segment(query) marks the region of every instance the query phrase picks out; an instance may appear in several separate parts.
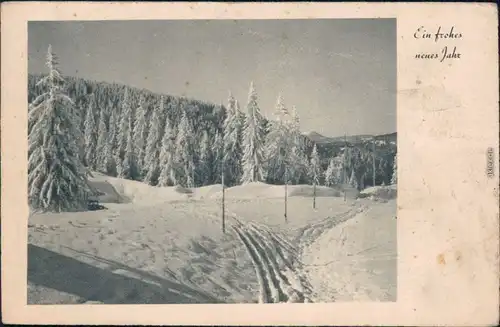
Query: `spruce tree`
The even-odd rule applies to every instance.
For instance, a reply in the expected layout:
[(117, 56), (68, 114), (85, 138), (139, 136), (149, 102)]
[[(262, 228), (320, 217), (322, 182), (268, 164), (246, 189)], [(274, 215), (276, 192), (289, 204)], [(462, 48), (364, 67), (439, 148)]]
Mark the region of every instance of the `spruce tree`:
[(235, 185), (241, 178), (241, 159), (242, 155), (241, 144), (241, 119), (239, 110), (238, 110), (236, 101), (231, 94), (229, 96), (227, 114), (224, 124), (224, 158), (225, 181), (228, 186)]
[(296, 106), (292, 106), (291, 120), (292, 120), (293, 129), (297, 131), (298, 130), (300, 130), (300, 118), (297, 111)]
[(96, 149), (96, 170), (102, 173), (106, 174), (107, 172), (106, 164), (107, 160), (106, 158), (107, 154), (106, 154), (108, 139), (108, 133), (105, 120), (105, 113), (104, 109), (101, 109), (99, 114), (98, 133)]
[(310, 167), (310, 175), (313, 185), (313, 208), (316, 208), (316, 188), (318, 184), (319, 186), (319, 179), (321, 175), (321, 168), (319, 156), (317, 150), (316, 144), (314, 144), (314, 145), (311, 156)]
[(165, 97), (161, 96), (159, 104), (154, 108), (152, 117), (150, 121), (148, 137), (147, 136), (146, 150), (144, 162), (145, 178), (145, 182), (151, 185), (157, 185), (160, 172), (159, 161), (159, 157), (161, 137), (161, 120), (163, 115), (164, 107), (164, 98)]
[(285, 105), (283, 96), (280, 93), (277, 100), (276, 109), (276, 115), (280, 117), (284, 124), (293, 124), (290, 114), (286, 106)]
[(392, 185), (397, 184), (397, 155), (394, 156), (393, 171), (391, 179), (391, 183)]
[(42, 78), (37, 84), (47, 90), (32, 102), (29, 112), (28, 151), (28, 198), (30, 206), (33, 210), (52, 211), (78, 211), (86, 208), (86, 200), (91, 192), (87, 178), (87, 171), (83, 164), (78, 157), (79, 149), (77, 145), (80, 135), (75, 117), (75, 112), (72, 108), (73, 102), (64, 92), (64, 80), (57, 67), (57, 58), (49, 45), (46, 60), (46, 65), (49, 71), (48, 75)]
[(379, 164), (377, 170), (376, 170), (379, 176), (381, 176), (382, 181), (384, 184), (385, 186), (385, 181), (388, 176), (387, 176), (385, 172), (385, 168), (387, 164), (384, 159), (385, 158), (380, 158), (379, 160)]
[(137, 165), (140, 170), (142, 170), (144, 165), (146, 143), (147, 137), (147, 127), (146, 120), (147, 110), (145, 101), (144, 94), (142, 94), (139, 101), (139, 105), (136, 109), (135, 116), (135, 123), (133, 131), (134, 146), (137, 160)]
[(178, 128), (178, 132), (176, 142), (176, 164), (180, 167), (182, 174), (181, 185), (189, 188), (194, 187), (194, 174), (195, 170), (193, 156), (194, 151), (193, 144), (193, 131), (185, 110), (183, 110), (180, 122)]
[(355, 171), (356, 170), (352, 169), (349, 181), (349, 185), (353, 188), (358, 189), (358, 182), (355, 173)]
[(344, 178), (344, 156), (342, 155), (335, 157), (335, 168), (336, 166), (335, 173), (335, 180), (337, 184), (343, 184), (345, 183)]
[(117, 145), (116, 156), (118, 156), (120, 164), (123, 160), (127, 144), (129, 123), (132, 113), (129, 95), (128, 87), (125, 88), (123, 99), (122, 98), (121, 107), (120, 120), (118, 125), (117, 136)]
[(137, 160), (134, 148), (133, 131), (132, 120), (129, 115), (129, 124), (128, 131), (127, 144), (122, 165), (122, 169), (119, 177), (134, 180), (139, 180), (140, 176), (139, 170), (137, 164)]
[(119, 176), (123, 175), (123, 164), (125, 157), (126, 150), (129, 131), (129, 122), (132, 117), (132, 112), (130, 102), (129, 91), (127, 87), (126, 88), (121, 103), (121, 111), (119, 121), (117, 128), (116, 145), (116, 149), (114, 155), (114, 160), (116, 163), (116, 169)]
[(114, 110), (111, 114), (108, 125), (108, 140), (105, 146), (104, 150), (103, 159), (104, 157), (103, 163), (103, 167), (102, 167), (105, 171), (105, 173), (111, 176), (118, 176), (118, 169), (121, 165), (118, 164), (117, 159), (115, 154), (117, 149), (117, 120), (116, 115)]
[(293, 142), (291, 134), (291, 126), (288, 120), (288, 111), (284, 104), (283, 98), (280, 94), (277, 101), (275, 111), (275, 120), (270, 122), (268, 126), (268, 132), (266, 136), (265, 143), (266, 173), (267, 181), (271, 183), (284, 182), (286, 169), (290, 169), (292, 162), (290, 159), (293, 146)]
[(306, 151), (305, 137), (301, 134), (300, 129), (300, 119), (295, 106), (292, 106), (291, 120), (290, 129), (290, 141), (292, 145), (292, 149), (290, 161), (290, 169), (291, 175), (293, 179), (298, 184), (307, 174), (308, 161)]
[[(70, 108), (72, 117), (74, 121), (74, 125), (77, 126), (78, 139), (76, 141), (76, 145), (79, 149), (77, 155), (78, 160), (82, 162), (86, 167), (85, 154), (86, 156), (85, 135), (85, 123), (86, 111), (81, 109), (84, 108), (83, 100), (78, 102), (76, 98), (72, 98), (73, 104)], [(69, 96), (66, 92), (65, 94)], [(87, 171), (90, 172), (90, 170)]]
[(247, 106), (247, 117), (246, 115), (243, 137), (243, 167), (242, 183), (246, 183), (260, 181), (264, 180), (264, 153), (265, 122), (257, 103), (257, 94), (253, 83), (252, 81), (250, 88)]
[[(235, 100), (235, 104), (237, 117), (239, 126), (239, 134), (238, 136), (240, 148), (240, 177), (237, 182), (241, 182), (241, 177), (243, 173), (243, 166), (242, 168), (243, 160), (243, 140), (245, 124), (246, 119), (246, 115), (241, 109), (240, 104), (238, 100)], [(265, 130), (265, 126), (264, 124), (264, 128)]]
[(94, 95), (91, 95), (84, 124), (84, 139), (85, 151), (84, 160), (88, 168), (92, 170), (96, 170), (97, 158), (97, 154), (96, 150), (97, 146), (97, 135), (98, 137), (94, 115), (95, 100)]
[(223, 134), (216, 131), (213, 144), (213, 156), (212, 160), (213, 170), (213, 178), (215, 183), (222, 183), (222, 162), (224, 158), (224, 145)]
[(336, 163), (334, 158), (331, 158), (329, 162), (329, 164), (326, 171), (325, 172), (325, 185), (330, 187), (336, 184)]
[(348, 184), (350, 175), (348, 173), (352, 166), (351, 164), (352, 160), (351, 151), (349, 147), (345, 147), (343, 152), (341, 156), (342, 158), (342, 183), (344, 184)]
[(313, 185), (319, 185), (320, 181), (320, 177), (322, 173), (321, 170), (320, 159), (317, 151), (317, 147), (315, 143), (314, 145), (311, 156), (310, 165), (310, 177), (313, 183)]
[(158, 183), (159, 186), (163, 186), (176, 185), (177, 181), (175, 165), (175, 134), (171, 123), (167, 114), (166, 119), (163, 138), (162, 138), (160, 155), (159, 159), (160, 163), (160, 173)]
[(206, 185), (213, 181), (212, 160), (212, 153), (211, 149), (213, 145), (211, 142), (208, 132), (204, 130), (202, 136), (200, 143), (200, 158), (198, 170), (199, 171), (200, 181), (203, 185)]
[(365, 189), (365, 183), (366, 173), (363, 173), (363, 174), (360, 179), (359, 182), (359, 190), (361, 190)]
[(287, 172), (289, 181), (293, 183), (298, 184), (303, 179), (304, 175), (307, 176), (307, 171), (308, 163), (306, 155), (297, 145), (293, 144), (292, 143), (291, 147), (289, 163), (287, 167)]

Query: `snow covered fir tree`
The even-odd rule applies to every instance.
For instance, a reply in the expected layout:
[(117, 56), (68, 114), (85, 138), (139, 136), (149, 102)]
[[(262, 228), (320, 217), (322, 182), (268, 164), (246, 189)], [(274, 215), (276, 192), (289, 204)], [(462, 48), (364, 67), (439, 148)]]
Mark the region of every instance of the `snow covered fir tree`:
[(237, 185), (241, 179), (242, 171), (242, 142), (244, 117), (240, 110), (239, 105), (235, 98), (234, 98), (230, 92), (227, 110), (223, 128), (223, 141), (224, 145), (223, 154), (225, 180), (225, 184), (230, 185)]
[(264, 146), (266, 131), (266, 123), (260, 111), (257, 100), (257, 93), (254, 85), (252, 81), (248, 97), (247, 110), (244, 126), (243, 135), (243, 155), (242, 164), (243, 174), (241, 179), (242, 183), (247, 183), (252, 182), (263, 181), (265, 177), (264, 164)]
[(393, 167), (393, 171), (391, 179), (391, 184), (397, 184), (397, 156), (394, 157)]
[[(77, 126), (76, 110), (73, 100), (65, 94), (64, 85), (65, 81), (58, 69), (58, 59), (49, 45), (45, 63), (49, 73), (37, 81), (36, 86), (42, 92), (29, 104), (28, 139), (28, 180), (29, 204), (34, 210), (51, 211), (76, 211), (85, 209), (87, 197), (91, 193), (87, 178), (88, 170), (83, 164), (78, 143), (82, 137), (79, 126)], [(95, 141), (92, 114), (92, 107), (89, 107), (89, 119), (86, 123), (85, 141), (88, 145)], [(85, 158), (89, 166), (93, 165), (95, 153), (86, 152)]]

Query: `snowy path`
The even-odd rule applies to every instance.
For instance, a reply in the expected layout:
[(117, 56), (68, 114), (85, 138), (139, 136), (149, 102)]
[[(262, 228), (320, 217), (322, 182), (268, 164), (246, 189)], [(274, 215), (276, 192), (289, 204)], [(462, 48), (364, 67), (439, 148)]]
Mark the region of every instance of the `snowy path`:
[[(356, 208), (337, 218), (338, 225), (333, 228), (328, 228), (328, 224), (325, 220), (326, 228), (311, 241), (306, 236), (301, 248), (301, 257), (308, 280), (313, 286), (314, 292), (311, 296), (314, 302), (353, 301), (396, 301), (397, 264), (396, 256), (396, 224), (394, 219), (395, 201), (370, 207), (364, 206)], [(304, 236), (319, 233), (315, 227), (320, 227), (322, 223), (308, 227), (304, 231)]]
[(318, 222), (311, 224), (299, 229), (296, 237), (294, 242), (299, 243), (301, 250), (319, 238), (322, 234), (326, 232), (335, 226), (344, 222), (352, 218), (361, 213), (367, 209), (367, 205), (358, 205), (354, 204), (352, 209), (340, 214), (334, 216), (330, 216)]
[(304, 281), (296, 272), (292, 264), (297, 252), (296, 248), (284, 239), (264, 226), (253, 223), (244, 224), (237, 218), (233, 216), (235, 223), (232, 227), (247, 250), (253, 262), (260, 288), (259, 291), (259, 303), (301, 302), (310, 302), (304, 290), (311, 290), (303, 285)]
[(259, 284), (259, 303), (297, 302), (311, 302), (309, 296), (313, 291), (306, 277), (300, 272), (310, 265), (305, 265), (301, 260), (304, 249), (315, 241), (321, 234), (327, 232), (335, 226), (352, 218), (366, 210), (367, 205), (354, 205), (353, 208), (341, 214), (326, 218), (318, 222), (313, 223), (299, 229), (293, 243), (298, 244), (297, 248), (282, 235), (262, 224), (258, 224), (254, 222), (242, 223), (242, 218), (232, 217), (235, 222), (233, 229), (247, 250), (254, 266)]
[[(326, 273), (331, 270), (327, 266), (337, 262), (335, 258), (327, 262), (321, 262), (317, 260), (311, 263), (308, 259), (312, 255), (311, 251), (314, 247), (315, 252), (319, 257), (330, 259), (328, 255), (321, 255), (321, 252), (330, 247), (340, 245), (332, 242), (330, 246), (322, 245), (323, 249), (318, 249), (316, 242), (321, 241), (321, 236), (332, 232), (335, 227), (354, 218), (368, 210), (368, 205), (354, 203), (351, 209), (344, 212), (307, 225), (298, 229), (293, 243), (287, 241), (285, 236), (263, 224), (258, 224), (254, 222), (243, 223), (244, 219), (233, 214), (234, 225), (232, 227), (238, 237), (245, 247), (253, 263), (259, 284), (259, 303), (300, 302), (312, 302), (311, 297), (320, 298), (317, 294), (325, 291), (325, 287), (321, 286), (316, 290), (308, 280), (308, 272), (313, 268), (322, 270), (323, 277), (332, 278), (334, 273), (327, 277)], [(316, 277), (313, 273), (312, 279), (314, 283)], [(327, 290), (330, 295), (333, 291)]]

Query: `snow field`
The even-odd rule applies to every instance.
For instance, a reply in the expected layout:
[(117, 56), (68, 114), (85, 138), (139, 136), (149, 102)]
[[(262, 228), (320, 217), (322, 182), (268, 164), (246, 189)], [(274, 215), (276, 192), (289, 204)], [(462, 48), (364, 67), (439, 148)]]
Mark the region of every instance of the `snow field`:
[[(252, 183), (226, 188), (225, 192), (225, 196), (229, 198), (240, 199), (259, 199), (280, 198), (284, 198), (285, 192), (285, 185), (271, 185), (259, 182), (254, 182)], [(287, 185), (287, 191), (288, 197), (313, 197), (314, 194), (313, 185)], [(339, 190), (324, 186), (316, 186), (316, 197), (342, 197), (343, 193)], [(217, 192), (213, 191), (213, 187), (210, 187), (213, 192), (211, 196), (213, 198), (222, 198), (222, 193), (221, 186), (218, 185), (221, 190)]]
[[(127, 199), (128, 203), (106, 203), (108, 210), (88, 212), (31, 215), (29, 224), (30, 262), (29, 276), (30, 284), (29, 303), (85, 303), (89, 301), (104, 303), (228, 303), (328, 302), (345, 299), (350, 295), (355, 298), (391, 299), (392, 276), (384, 277), (388, 258), (395, 253), (395, 243), (386, 242), (392, 238), (391, 221), (386, 220), (386, 215), (394, 217), (391, 206), (395, 201), (382, 204), (366, 200), (344, 202), (342, 197), (328, 196), (317, 198), (317, 209), (312, 209), (312, 198), (305, 196), (293, 196), (288, 199), (288, 221), (283, 220), (284, 202), (279, 193), (284, 191), (284, 187), (255, 183), (226, 189), (226, 234), (221, 233), (220, 185), (197, 188), (186, 194), (173, 187), (159, 188), (136, 182), (96, 174), (93, 180), (113, 186), (102, 191), (105, 195)], [(69, 261), (80, 271), (89, 271), (83, 274), (60, 263)], [(325, 260), (341, 262), (337, 265), (320, 266)], [(71, 288), (61, 280), (76, 281)], [(374, 244), (378, 249), (361, 252)], [(301, 192), (311, 186), (295, 186)], [(58, 279), (49, 277), (57, 269)], [(37, 254), (47, 253), (42, 261)], [(348, 243), (338, 241), (347, 236)]]
[[(254, 223), (244, 224), (238, 222), (233, 228), (247, 249), (255, 268), (260, 286), (259, 299), (259, 303), (273, 302), (271, 303), (288, 302), (304, 302), (305, 298), (304, 289), (291, 266), (289, 261), (294, 255), (295, 249), (279, 240), (274, 234), (260, 227)], [(288, 281), (292, 278), (292, 282)], [(284, 252), (288, 253), (286, 256)]]
[[(112, 199), (111, 203), (121, 203), (119, 202), (131, 203), (142, 206), (150, 206), (167, 201), (186, 200), (191, 197), (189, 193), (178, 187), (155, 187), (141, 182), (106, 176), (99, 173), (93, 173), (94, 177), (90, 179), (91, 184), (102, 192), (106, 194), (100, 197), (100, 201), (104, 203), (108, 203), (108, 199)], [(102, 186), (106, 186), (104, 190)], [(118, 199), (118, 201), (113, 200)]]
[(390, 202), (366, 206), (340, 224), (335, 228), (326, 229), (314, 242), (306, 244), (302, 251), (304, 263), (309, 267), (307, 275), (315, 291), (314, 300), (320, 302), (331, 300), (340, 301), (396, 301), (397, 268), (396, 219), (394, 218), (396, 210), (396, 201), (388, 201)]
[(360, 197), (365, 198), (369, 198), (373, 200), (387, 200), (396, 199), (397, 195), (397, 189), (395, 185), (391, 185), (387, 186), (379, 186), (371, 187), (367, 188), (360, 192)]

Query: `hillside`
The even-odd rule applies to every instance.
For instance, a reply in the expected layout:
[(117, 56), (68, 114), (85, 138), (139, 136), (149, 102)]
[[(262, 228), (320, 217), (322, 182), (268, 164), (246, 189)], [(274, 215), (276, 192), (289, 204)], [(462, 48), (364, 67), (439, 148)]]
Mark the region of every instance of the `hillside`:
[[(120, 104), (127, 89), (131, 108), (134, 110), (138, 107), (141, 96), (143, 96), (148, 118), (151, 118), (154, 107), (158, 105), (162, 96), (164, 99), (164, 112), (175, 124), (179, 123), (181, 110), (186, 110), (189, 116), (199, 127), (200, 132), (205, 129), (221, 130), (225, 114), (225, 107), (195, 99), (151, 92), (151, 91), (114, 83), (95, 81), (77, 77), (65, 76), (65, 91), (74, 102), (76, 110), (80, 117), (80, 122), (83, 129), (83, 120), (90, 101), (92, 96), (95, 101), (94, 113), (96, 120), (101, 109), (105, 111), (106, 124), (108, 128), (110, 117), (113, 112), (119, 115), (122, 109)], [(35, 84), (45, 75), (35, 74), (28, 74), (28, 103), (31, 103), (36, 97), (41, 94), (44, 90)]]
[[(138, 107), (144, 107), (146, 127), (145, 136), (155, 124), (158, 145), (166, 131), (166, 121), (169, 120), (169, 132), (174, 138), (177, 133), (184, 113), (193, 134), (188, 136), (191, 144), (189, 152), (184, 154), (189, 157), (192, 163), (188, 170), (195, 170), (188, 174), (182, 167), (175, 172), (177, 182), (183, 185), (190, 181), (197, 186), (217, 184), (221, 182), (222, 138), (227, 111), (226, 107), (192, 99), (157, 93), (113, 83), (99, 82), (73, 77), (65, 77), (65, 91), (73, 101), (78, 123), (81, 131), (85, 131), (85, 121), (89, 118), (88, 109), (92, 109), (92, 118), (96, 122), (94, 133), (101, 133), (101, 127), (97, 130), (98, 123), (103, 120), (102, 132), (105, 134), (112, 154), (119, 152), (119, 158), (110, 158), (102, 172), (112, 176), (117, 176), (124, 157), (123, 139), (118, 139), (120, 130), (129, 115), (133, 118), (132, 125), (136, 124)], [(347, 137), (347, 150), (343, 137), (329, 138), (314, 132), (301, 136), (304, 145), (303, 154), (306, 160), (295, 177), (290, 179), (298, 183), (310, 183), (310, 175), (306, 172), (314, 144), (317, 144), (322, 173), (318, 180), (324, 184), (324, 174), (331, 159), (343, 155), (347, 157), (343, 174), (349, 177), (353, 169), (359, 188), (373, 185), (373, 166), (375, 166), (375, 183), (390, 183), (396, 146), (396, 133), (384, 135), (352, 135)], [(146, 181), (152, 185), (157, 185), (160, 172), (155, 167), (161, 167), (158, 155), (154, 155), (155, 161), (152, 167), (137, 167), (141, 174), (137, 173), (132, 179)], [(44, 91), (37, 83), (43, 75), (28, 75), (28, 99), (30, 103)], [(91, 151), (87, 159), (92, 169), (96, 170), (100, 151)], [(240, 183), (240, 175), (231, 176), (227, 170), (225, 179), (231, 186)], [(269, 176), (265, 181), (270, 183), (283, 184), (284, 178)], [(241, 101), (240, 126), (245, 120), (246, 114), (245, 101)], [(143, 146), (141, 160), (148, 156), (148, 148)], [(80, 140), (83, 158), (85, 149), (83, 136)], [(264, 119), (262, 133), (267, 134), (265, 127), (270, 125)], [(375, 139), (375, 165), (373, 165), (373, 143)], [(235, 153), (236, 157), (242, 158), (241, 147), (239, 153)], [(125, 98), (129, 109), (125, 110), (124, 104)]]
[(350, 135), (334, 137), (328, 137), (314, 131), (303, 134), (307, 137), (312, 141), (318, 144), (339, 143), (345, 143), (356, 144), (365, 142), (369, 142), (373, 140), (380, 141), (385, 141), (389, 143), (393, 142), (395, 144), (397, 141), (397, 132), (385, 134), (375, 135), (362, 134), (360, 135)]
[(389, 185), (391, 178), (395, 155), (397, 151), (397, 132), (393, 133), (377, 135), (354, 135), (334, 137), (327, 137), (315, 132), (310, 132), (303, 135), (312, 142), (316, 143), (321, 160), (322, 167), (326, 170), (330, 159), (342, 156), (345, 152), (349, 153), (349, 157), (353, 157), (362, 164), (355, 164), (356, 174), (362, 182), (364, 186), (373, 186), (373, 166), (372, 161), (373, 153), (375, 153), (375, 180), (377, 185), (384, 183)]

